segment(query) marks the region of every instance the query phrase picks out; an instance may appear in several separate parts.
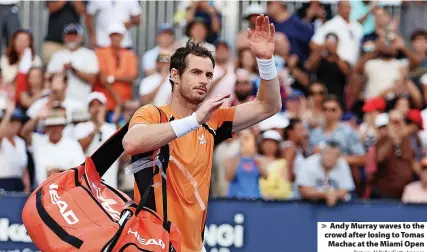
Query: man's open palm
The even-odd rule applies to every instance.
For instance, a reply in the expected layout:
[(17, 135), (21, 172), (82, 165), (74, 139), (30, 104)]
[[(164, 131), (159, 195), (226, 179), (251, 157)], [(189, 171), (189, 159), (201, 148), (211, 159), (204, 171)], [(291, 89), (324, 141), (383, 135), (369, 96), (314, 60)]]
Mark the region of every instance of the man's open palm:
[(255, 30), (248, 29), (248, 38), (250, 43), (250, 47), (252, 52), (257, 58), (262, 59), (270, 59), (273, 57), (275, 45), (275, 41), (274, 36), (275, 32), (275, 28), (273, 24), (270, 24), (269, 17), (262, 14), (256, 18), (256, 23)]

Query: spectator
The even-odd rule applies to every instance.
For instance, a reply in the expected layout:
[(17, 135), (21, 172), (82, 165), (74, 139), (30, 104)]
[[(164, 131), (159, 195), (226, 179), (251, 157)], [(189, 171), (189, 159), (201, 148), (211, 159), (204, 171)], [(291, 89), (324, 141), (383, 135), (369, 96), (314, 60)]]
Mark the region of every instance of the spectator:
[(323, 104), (323, 99), (327, 96), (327, 91), (325, 87), (321, 82), (315, 82), (310, 85), (309, 89), (308, 106), (305, 112), (302, 117), (303, 121), (307, 122), (308, 129), (311, 130), (323, 125), (324, 121)]
[[(31, 148), (35, 164), (35, 170), (36, 186), (40, 185), (47, 177), (54, 173), (79, 165), (85, 161), (85, 156), (77, 140), (64, 137), (63, 132), (65, 125), (68, 124), (64, 108), (60, 107), (53, 107), (51, 111), (46, 107), (42, 110), (39, 113), (25, 124), (22, 133)], [(39, 120), (43, 120), (43, 124), (46, 129), (46, 134), (32, 133)]]
[(247, 70), (239, 68), (240, 69), (237, 69), (235, 74), (236, 78), (234, 88), (234, 95), (231, 97), (235, 97), (233, 101), (231, 102), (231, 106), (236, 106), (253, 100), (256, 96), (252, 95), (253, 85), (251, 81), (249, 76), (249, 72)]
[(305, 23), (309, 24), (316, 30), (320, 27), (328, 20), (332, 18), (332, 13), (330, 4), (325, 3), (320, 1), (309, 1), (307, 2), (302, 2), (302, 7), (297, 10), (297, 14)]
[(26, 145), (24, 140), (18, 136), (20, 130), (25, 116), (21, 110), (15, 107), (14, 101), (9, 100), (5, 102), (6, 108), (0, 107), (0, 184), (0, 188), (9, 191), (24, 191), (29, 193), (31, 189), (29, 174), (27, 168), (28, 162), (26, 150)]
[(222, 17), (221, 14), (210, 1), (193, 1), (187, 9), (186, 18), (187, 22), (190, 23), (196, 19), (200, 18), (205, 20), (206, 24), (208, 28), (208, 33), (206, 38), (206, 42), (210, 43), (214, 43), (218, 38), (220, 33)]
[(308, 143), (308, 139), (309, 135), (303, 123), (300, 119), (291, 119), (288, 126), (285, 129), (285, 141), (282, 145), (282, 155), (286, 161), (289, 168), (289, 178), (293, 181), (297, 173), (296, 169), (300, 167), (301, 162), (305, 159), (307, 153)]
[(284, 33), (287, 37), (290, 43), (290, 55), (294, 54), (298, 56), (301, 62), (305, 62), (308, 57), (309, 51), (309, 47), (308, 47), (310, 40), (313, 35), (313, 29), (307, 24), (302, 21), (299, 17), (294, 14), (290, 13), (287, 8), (285, 1), (267, 1), (267, 12), (272, 22), (275, 26), (276, 31)]
[(48, 96), (45, 96), (35, 101), (28, 109), (26, 113), (29, 118), (34, 119), (39, 113), (47, 108), (50, 109), (56, 104), (60, 104), (65, 108), (66, 112), (66, 118), (70, 123), (72, 116), (72, 112), (84, 106), (81, 102), (65, 96), (68, 81), (68, 77), (62, 73), (55, 73), (50, 77), (49, 82), (51, 85), (51, 91)]
[(285, 105), (286, 111), (284, 112), (284, 116), (289, 119), (293, 119), (300, 118), (303, 114), (304, 105), (303, 107), (305, 96), (304, 98), (304, 94), (301, 91), (297, 90), (292, 90), (292, 93), (287, 96), (286, 99)]
[(422, 161), (420, 179), (420, 181), (416, 181), (409, 184), (405, 186), (402, 196), (402, 202), (405, 203), (427, 203), (427, 160), (425, 157)]
[(337, 53), (340, 58), (352, 65), (354, 65), (358, 59), (359, 55), (360, 42), (363, 35), (362, 26), (356, 21), (350, 21), (350, 17), (351, 7), (349, 2), (345, 1), (339, 1), (337, 8), (337, 14), (335, 17), (328, 21), (321, 27), (317, 30), (312, 39), (312, 49), (316, 50), (316, 47), (320, 46), (325, 44), (326, 34), (333, 33), (337, 35), (340, 42), (338, 46)]
[[(90, 121), (77, 124), (75, 127), (75, 137), (79, 142), (86, 156), (90, 156), (107, 140), (117, 131), (116, 125), (105, 122), (106, 114), (106, 104), (107, 100), (104, 94), (99, 92), (92, 92), (88, 97), (88, 109), (90, 116)], [(103, 176), (104, 182), (114, 188), (118, 188), (118, 161), (116, 161)]]
[(142, 105), (151, 104), (158, 106), (163, 105), (168, 103), (171, 97), (171, 92), (172, 88), (169, 79), (170, 55), (160, 52), (156, 64), (156, 72), (144, 78), (139, 85), (139, 89), (140, 101)]
[(310, 150), (314, 152), (318, 152), (320, 148), (324, 145), (327, 140), (333, 140), (338, 142), (343, 157), (352, 169), (353, 178), (357, 186), (359, 186), (360, 180), (359, 167), (365, 164), (365, 150), (358, 134), (356, 131), (346, 124), (339, 121), (342, 116), (342, 108), (337, 97), (333, 95), (330, 95), (323, 100), (323, 107), (325, 122), (323, 126), (311, 131), (309, 140), (310, 146)]
[(421, 58), (420, 62), (419, 67), (426, 68), (427, 66), (427, 31), (425, 30), (417, 30), (412, 33), (412, 34), (410, 38), (412, 46), (412, 47), (417, 55)]
[(138, 100), (127, 100), (123, 105), (122, 113), (117, 124), (118, 129), (119, 128), (123, 126), (128, 122), (129, 122), (134, 113), (135, 113), (140, 106), (140, 104)]
[(366, 35), (371, 33), (374, 32), (375, 28), (375, 21), (374, 16), (375, 12), (379, 9), (378, 3), (375, 1), (367, 1), (358, 0), (354, 1), (350, 1), (351, 9), (350, 18), (352, 21), (356, 21), (360, 23), (363, 27), (363, 35)]
[(133, 44), (129, 30), (133, 27), (140, 24), (141, 8), (139, 1), (135, 0), (123, 1), (116, 1), (112, 0), (106, 1), (98, 1), (92, 0), (87, 3), (86, 22), (90, 40), (90, 44), (92, 48), (99, 47), (111, 47), (110, 32), (110, 26), (113, 24), (121, 24), (126, 27), (123, 33), (123, 38), (120, 44), (122, 48), (129, 48), (133, 47)]
[(353, 181), (350, 168), (345, 159), (341, 156), (340, 145), (338, 142), (331, 141), (327, 141), (325, 147), (322, 149), (320, 154), (313, 155), (304, 160), (297, 169), (298, 171), (296, 179), (296, 183), (299, 189), (299, 193), (303, 199), (311, 201), (325, 201), (331, 207), (336, 205), (340, 201), (345, 201), (349, 199), (351, 192), (355, 190), (355, 185)]
[(80, 17), (84, 15), (86, 11), (85, 9), (86, 7), (84, 1), (46, 1), (46, 6), (49, 12), (47, 32), (45, 40), (42, 45), (42, 57), (44, 65), (48, 64), (51, 58), (54, 53), (60, 50), (65, 49), (64, 45), (63, 34), (64, 29), (66, 25), (74, 23), (75, 24), (80, 23)]
[(239, 51), (238, 50), (237, 63), (236, 61), (237, 68), (244, 69), (249, 73), (249, 77), (251, 81), (251, 82), (255, 83), (259, 78), (258, 73), (258, 68), (255, 57), (252, 53), (250, 49), (251, 48), (244, 48)]
[(185, 30), (185, 36), (183, 39), (183, 44), (188, 43), (186, 42), (190, 39), (195, 42), (200, 43), (206, 48), (210, 51), (211, 51), (214, 56), (215, 52), (215, 46), (212, 44), (206, 41), (208, 35), (209, 27), (205, 19), (201, 18), (197, 18), (188, 23), (188, 24)]
[(19, 104), (23, 109), (27, 109), (36, 101), (49, 94), (50, 91), (45, 87), (45, 81), (44, 72), (42, 68), (38, 67), (32, 67), (29, 71), (23, 80), (25, 83), (19, 85), (17, 76), (16, 85), (19, 86), (24, 85), (26, 90), (20, 93), (19, 98)]
[(177, 43), (173, 26), (170, 24), (166, 23), (160, 25), (157, 32), (156, 41), (156, 46), (153, 48), (145, 52), (142, 59), (142, 66), (145, 76), (148, 76), (156, 72), (157, 72), (156, 63), (160, 51), (165, 52), (169, 52), (170, 56), (177, 47)]
[(91, 50), (82, 46), (83, 40), (83, 28), (78, 24), (70, 24), (65, 27), (63, 32), (64, 36), (65, 49), (60, 50), (54, 53), (47, 67), (47, 73), (53, 73), (66, 71), (68, 78), (68, 86), (66, 94), (67, 98), (78, 100), (84, 103), (92, 90), (92, 86), (99, 71), (98, 60), (95, 53)]
[(259, 149), (259, 153), (265, 157), (267, 162), (268, 162), (266, 168), (268, 175), (266, 179), (260, 179), (259, 184), (262, 195), (264, 199), (286, 199), (291, 196), (292, 186), (289, 168), (286, 160), (282, 158), (280, 144), (281, 146), (282, 139), (281, 135), (276, 131), (270, 130), (262, 133), (262, 138)]
[(222, 142), (215, 147), (213, 157), (213, 163), (211, 183), (212, 195), (219, 197), (223, 197), (227, 196), (228, 192), (229, 181), (226, 178), (228, 162), (232, 157), (239, 155), (240, 149), (240, 142), (238, 138), (231, 138)]
[(397, 32), (397, 20), (395, 19), (392, 20), (389, 13), (385, 9), (381, 8), (377, 8), (374, 13), (375, 29), (371, 33), (365, 34), (362, 39), (361, 52), (362, 54), (372, 52), (375, 50), (375, 42), (379, 36), (385, 34), (386, 30), (390, 32)]
[(316, 49), (310, 56), (305, 65), (307, 70), (315, 73), (319, 82), (324, 83), (328, 94), (333, 94), (340, 98), (341, 104), (344, 108), (346, 99), (345, 94), (345, 89), (347, 82), (348, 75), (350, 74), (351, 69), (349, 64), (339, 56), (338, 49), (341, 42), (336, 34), (332, 33), (327, 33), (325, 39), (325, 45), (319, 45)]
[(224, 102), (224, 106), (229, 106), (234, 98), (233, 96), (235, 87), (236, 77), (234, 66), (231, 60), (231, 49), (228, 44), (228, 43), (222, 40), (218, 40), (215, 44), (215, 64), (214, 73), (207, 99), (214, 96), (224, 94), (231, 94), (231, 96), (228, 100)]
[(126, 33), (126, 27), (122, 24), (111, 24), (108, 31), (110, 35), (111, 43), (110, 47), (96, 49), (96, 54), (98, 58), (100, 73), (96, 83), (94, 86), (94, 91), (102, 92), (107, 98), (107, 107), (109, 122), (116, 122), (120, 114), (121, 104), (132, 98), (132, 93), (133, 83), (137, 77), (138, 68), (137, 65), (137, 56), (133, 51), (125, 49), (121, 46), (123, 38)]
[(32, 66), (37, 67), (41, 67), (42, 63), (41, 59), (35, 53), (33, 46), (33, 38), (32, 34), (28, 31), (24, 30), (19, 30), (12, 34), (10, 43), (7, 49), (5, 54), (0, 58), (0, 67), (1, 67), (4, 80), (3, 81), (10, 84), (14, 84), (15, 78), (18, 73), (19, 64), (24, 54), (26, 48), (30, 48), (32, 57)]
[(371, 196), (373, 198), (391, 198), (400, 199), (405, 186), (411, 182), (413, 178), (413, 172), (416, 168), (415, 156), (414, 152), (411, 148), (410, 138), (405, 133), (405, 129), (406, 127), (403, 114), (399, 111), (393, 110), (389, 112), (389, 123), (387, 127), (388, 131), (386, 137), (380, 138), (376, 144), (376, 153), (377, 171), (373, 175), (373, 188)]
[(0, 1), (0, 52), (2, 52), (3, 41), (5, 41), (8, 47), (10, 39), (15, 32), (20, 29), (19, 10), (18, 4), (19, 0), (10, 0), (6, 1)]
[(254, 199), (261, 198), (261, 193), (259, 187), (259, 178), (262, 177), (267, 178), (266, 161), (260, 158), (256, 151), (255, 135), (249, 130), (244, 130), (239, 133), (240, 145), (240, 154), (230, 158), (226, 163), (226, 179), (230, 182), (228, 190), (228, 197), (245, 198), (252, 198)]
[[(261, 5), (256, 3), (251, 3), (247, 8), (243, 16), (243, 19), (248, 21), (249, 25), (249, 28), (253, 30), (255, 29), (256, 21), (256, 17), (260, 15), (261, 14), (265, 14), (266, 12), (265, 8)], [(242, 30), (237, 34), (235, 47), (237, 51), (238, 51), (244, 48), (249, 48), (250, 44), (249, 43), (247, 30)]]
[(384, 99), (380, 97), (366, 100), (363, 107), (364, 117), (364, 122), (360, 125), (359, 129), (359, 133), (361, 137), (361, 139), (364, 144), (366, 149), (370, 147), (375, 144), (378, 137), (378, 128), (382, 127), (388, 124), (388, 115), (386, 114), (381, 115), (382, 117), (387, 116), (385, 119), (378, 118), (381, 112), (383, 112), (386, 108), (386, 103)]

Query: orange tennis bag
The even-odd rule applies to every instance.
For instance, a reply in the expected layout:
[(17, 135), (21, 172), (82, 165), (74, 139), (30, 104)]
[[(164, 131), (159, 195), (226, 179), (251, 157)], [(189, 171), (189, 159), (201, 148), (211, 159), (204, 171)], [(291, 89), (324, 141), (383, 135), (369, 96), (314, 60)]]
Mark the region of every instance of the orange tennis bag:
[(144, 206), (151, 187), (146, 188), (138, 205), (125, 194), (103, 183), (101, 177), (123, 152), (122, 140), (128, 129), (128, 124), (126, 124), (104, 143), (91, 157), (87, 157), (84, 163), (77, 167), (52, 175), (31, 194), (24, 207), (22, 215), (23, 222), (31, 239), (40, 250), (45, 252), (52, 251), (60, 252), (65, 251), (98, 251), (107, 252), (130, 251), (177, 252), (181, 251), (180, 236), (178, 229), (167, 219), (166, 172), (169, 160), (169, 150), (167, 145), (154, 152), (157, 162), (153, 162), (153, 175), (162, 176), (163, 206), (164, 217)]

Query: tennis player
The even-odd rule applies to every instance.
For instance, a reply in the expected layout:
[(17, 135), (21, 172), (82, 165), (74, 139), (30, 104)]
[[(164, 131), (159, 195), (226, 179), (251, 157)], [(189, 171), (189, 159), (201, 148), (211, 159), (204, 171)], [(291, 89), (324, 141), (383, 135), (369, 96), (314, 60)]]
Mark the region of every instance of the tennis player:
[[(254, 101), (229, 108), (220, 108), (231, 94), (224, 94), (205, 100), (211, 85), (215, 63), (212, 54), (205, 48), (189, 41), (185, 47), (180, 48), (171, 56), (170, 71), (170, 80), (172, 87), (172, 98), (169, 104), (159, 107), (169, 119), (169, 123), (160, 123), (160, 115), (156, 107), (152, 105), (146, 105), (138, 109), (131, 119), (128, 131), (123, 140), (123, 145), (127, 154), (135, 156), (155, 150), (169, 143), (170, 155), (169, 167), (167, 171), (168, 214), (169, 220), (177, 226), (181, 234), (182, 240), (182, 251), (189, 252), (197, 252), (204, 251), (203, 242), (203, 234), (206, 217), (211, 175), (212, 159), (214, 144), (231, 137), (233, 133), (248, 128), (273, 115), (281, 110), (281, 99), (276, 69), (273, 57), (275, 28), (269, 21), (268, 17), (262, 15), (257, 17), (255, 30), (248, 29), (248, 37), (252, 53), (256, 56), (261, 80), (257, 96)], [(162, 214), (161, 187), (155, 187), (150, 199), (152, 206), (158, 213)], [(135, 201), (139, 203), (141, 190), (148, 185), (135, 185)]]

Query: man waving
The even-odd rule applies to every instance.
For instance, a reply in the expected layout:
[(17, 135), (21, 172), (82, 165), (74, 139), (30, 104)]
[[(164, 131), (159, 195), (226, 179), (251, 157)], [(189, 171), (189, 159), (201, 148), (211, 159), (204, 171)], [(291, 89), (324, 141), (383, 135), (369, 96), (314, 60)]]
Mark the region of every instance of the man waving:
[[(160, 123), (160, 115), (156, 107), (152, 105), (146, 105), (140, 108), (131, 119), (128, 132), (124, 138), (123, 145), (127, 154), (136, 157), (143, 153), (147, 153), (169, 144), (170, 156), (169, 167), (167, 171), (168, 215), (171, 222), (175, 223), (180, 231), (182, 239), (182, 251), (191, 252), (198, 252), (203, 251), (203, 232), (206, 218), (212, 163), (212, 159), (214, 144), (231, 137), (233, 133), (252, 126), (280, 111), (281, 107), (280, 89), (273, 57), (275, 28), (269, 21), (268, 17), (262, 15), (257, 17), (255, 30), (248, 29), (248, 36), (251, 50), (257, 59), (261, 82), (257, 96), (255, 100), (235, 107), (227, 108), (219, 108), (231, 94), (224, 94), (205, 100), (211, 85), (215, 63), (212, 54), (205, 48), (189, 41), (185, 47), (180, 48), (171, 56), (170, 71), (170, 80), (172, 87), (172, 98), (170, 104), (158, 107), (167, 117), (169, 123)], [(135, 175), (136, 180), (135, 201), (140, 201), (140, 194), (148, 187), (151, 180), (140, 170)], [(148, 201), (147, 206), (162, 214), (161, 187), (154, 187), (154, 192)]]

